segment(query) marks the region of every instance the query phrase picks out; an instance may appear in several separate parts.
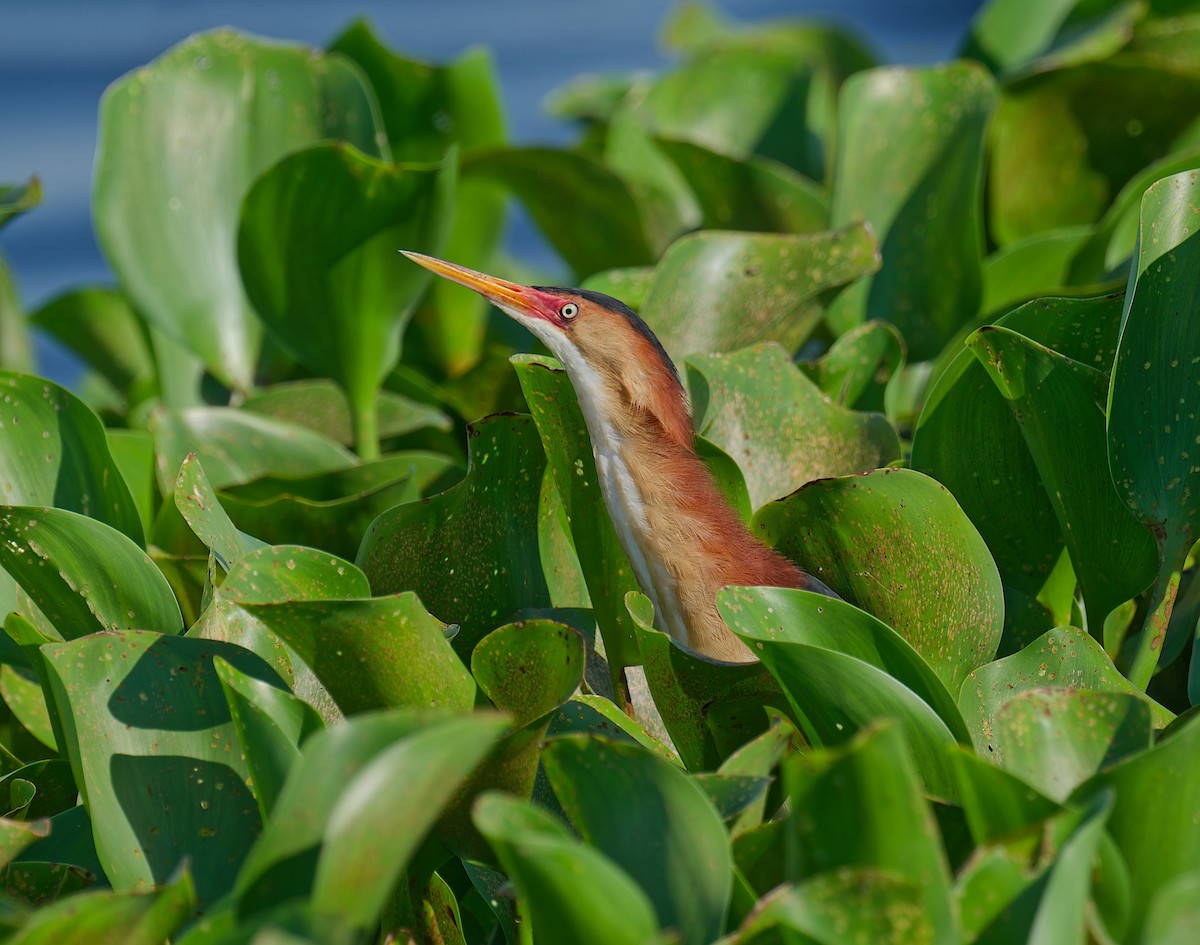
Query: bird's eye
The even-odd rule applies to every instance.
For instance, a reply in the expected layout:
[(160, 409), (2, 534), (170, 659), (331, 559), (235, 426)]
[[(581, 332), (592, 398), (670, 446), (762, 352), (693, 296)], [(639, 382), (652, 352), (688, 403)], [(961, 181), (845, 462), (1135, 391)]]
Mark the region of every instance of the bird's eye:
[(567, 302), (560, 310), (560, 316), (565, 319), (568, 320), (574, 319), (579, 313), (579, 309), (576, 304)]

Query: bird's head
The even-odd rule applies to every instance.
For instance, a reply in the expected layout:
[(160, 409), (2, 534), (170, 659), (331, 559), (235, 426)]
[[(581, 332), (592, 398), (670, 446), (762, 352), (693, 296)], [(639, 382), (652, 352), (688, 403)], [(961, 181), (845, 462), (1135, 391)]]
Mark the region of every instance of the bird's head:
[(446, 279), (472, 289), (532, 332), (566, 368), (585, 414), (599, 416), (620, 428), (652, 419), (669, 439), (690, 449), (692, 441), (691, 419), (686, 397), (672, 361), (646, 323), (624, 303), (603, 294), (584, 289), (516, 284), (426, 255), (404, 251), (405, 257)]

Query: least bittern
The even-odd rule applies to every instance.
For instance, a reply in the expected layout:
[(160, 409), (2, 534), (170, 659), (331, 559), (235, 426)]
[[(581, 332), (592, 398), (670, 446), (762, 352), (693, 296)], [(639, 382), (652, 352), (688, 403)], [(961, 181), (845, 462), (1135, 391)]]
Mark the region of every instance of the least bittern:
[(563, 365), (574, 388), (587, 425), (604, 502), (642, 590), (651, 599), (662, 626), (677, 642), (712, 659), (747, 662), (755, 657), (726, 627), (715, 606), (716, 591), (728, 585), (793, 587), (831, 593), (823, 584), (753, 536), (724, 498), (694, 447), (692, 419), (687, 397), (671, 359), (648, 326), (633, 310), (616, 299), (585, 289), (518, 285), (422, 254), (405, 252), (406, 257), (440, 276), (474, 290), (532, 332)]

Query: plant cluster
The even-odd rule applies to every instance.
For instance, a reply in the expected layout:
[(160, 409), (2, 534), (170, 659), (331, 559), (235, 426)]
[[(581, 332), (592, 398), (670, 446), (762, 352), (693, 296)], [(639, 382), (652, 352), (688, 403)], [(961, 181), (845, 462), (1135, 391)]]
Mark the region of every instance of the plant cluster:
[[(1200, 472), (1200, 4), (1193, 0), (991, 0), (953, 64), (889, 69), (845, 31), (800, 21), (738, 26), (693, 3), (676, 9), (663, 34), (678, 61), (662, 75), (579, 79), (549, 103), (581, 132), (570, 149), (510, 145), (487, 53), (433, 66), (397, 54), (357, 23), (321, 51), (221, 31), (193, 37), (113, 85), (102, 101), (93, 203), (95, 229), (118, 282), (69, 290), (27, 319), (74, 350), (89, 367), (75, 394), (30, 372), (25, 318), (0, 267), (0, 745), (0, 930), (8, 943), (159, 945), (418, 943), (808, 943), (1192, 943), (1200, 918), (1200, 692), (1200, 580), (1191, 566)], [(696, 657), (657, 629), (605, 512), (582, 416), (565, 373), (496, 312), (396, 255), (409, 248), (521, 281), (540, 281), (498, 250), (507, 199), (518, 199), (581, 283), (629, 302), (656, 331), (690, 389), (699, 451), (746, 522), (844, 599), (774, 588), (725, 588), (719, 611), (760, 661), (726, 665)], [(37, 182), (0, 190), (2, 223), (38, 203)]]

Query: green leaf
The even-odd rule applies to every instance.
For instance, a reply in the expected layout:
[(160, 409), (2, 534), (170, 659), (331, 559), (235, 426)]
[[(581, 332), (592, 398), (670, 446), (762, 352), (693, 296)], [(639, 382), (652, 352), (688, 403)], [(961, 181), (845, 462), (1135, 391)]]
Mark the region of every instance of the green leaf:
[(81, 358), (125, 395), (131, 404), (139, 402), (154, 392), (157, 387), (155, 363), (143, 324), (123, 294), (116, 290), (102, 287), (85, 287), (60, 294), (29, 316), (31, 323), (46, 331)]
[(618, 538), (604, 502), (586, 425), (571, 383), (565, 371), (553, 359), (519, 355), (511, 359), (546, 455), (547, 468), (561, 500), (592, 606), (604, 643), (607, 657), (616, 677), (624, 667), (640, 662), (633, 623), (624, 605), (625, 594), (639, 589), (635, 575)]
[(786, 822), (789, 878), (798, 882), (844, 867), (886, 870), (914, 884), (921, 892), (921, 911), (933, 929), (932, 942), (958, 942), (957, 925), (950, 897), (950, 874), (938, 831), (899, 727), (883, 726), (859, 734), (846, 748), (794, 756), (784, 764), (785, 780), (793, 811)]
[(825, 191), (812, 181), (783, 164), (768, 158), (753, 156), (740, 160), (688, 141), (658, 138), (657, 147), (672, 160), (692, 191), (702, 214), (701, 225), (703, 229), (740, 230), (754, 232), (805, 233), (829, 229), (829, 198)]
[[(201, 357), (210, 371), (228, 386), (245, 391), (252, 387), (260, 330), (242, 290), (235, 256), (238, 210), (252, 180), (286, 153), (325, 138), (345, 139), (369, 153), (387, 157), (373, 94), (360, 71), (345, 59), (297, 45), (262, 42), (228, 30), (194, 36), (111, 86), (102, 100), (93, 203), (99, 242), (138, 311)], [(185, 133), (177, 133), (180, 110), (190, 115)]]
[(1146, 688), (1158, 661), (1179, 579), (1191, 546), (1200, 538), (1193, 494), (1200, 490), (1200, 467), (1192, 458), (1200, 433), (1200, 423), (1194, 410), (1184, 410), (1193, 402), (1200, 375), (1200, 171), (1188, 171), (1153, 184), (1143, 197), (1137, 261), (1131, 274), (1108, 401), (1108, 457), (1112, 479), (1123, 501), (1159, 542), (1159, 573), (1129, 677), (1135, 686)]
[(175, 484), (174, 501), (181, 515), (198, 538), (212, 551), (221, 567), (227, 571), (246, 554), (267, 546), (264, 542), (237, 529), (224, 510), (205, 474), (197, 455), (191, 452), (184, 461)]
[(972, 750), (964, 748), (951, 752), (950, 756), (958, 774), (960, 799), (971, 836), (978, 848), (1005, 841), (1024, 833), (1062, 811), (1062, 807), (1044, 796), (1024, 781), (995, 764), (991, 755), (982, 758)]
[(261, 828), (259, 814), (247, 785), (249, 775), (212, 662), (218, 655), (251, 676), (268, 681), (278, 679), (263, 661), (239, 647), (219, 642), (133, 631), (94, 634), (78, 640), (41, 647), (56, 709), (65, 733), (64, 748), (92, 821), (97, 850), (109, 881), (118, 892), (145, 890), (168, 879), (185, 857), (190, 858), (199, 910), (214, 902), (232, 886), (233, 874)]
[(959, 705), (978, 753), (985, 758), (993, 758), (1004, 753), (1004, 747), (998, 744), (997, 718), (1004, 704), (1021, 693), (1046, 687), (1104, 693), (1130, 693), (1138, 696), (1149, 704), (1156, 729), (1164, 726), (1173, 718), (1171, 714), (1136, 690), (1118, 671), (1099, 644), (1085, 631), (1075, 628), (1061, 628), (1046, 633), (1016, 654), (980, 667), (964, 682), (959, 695)]
[(178, 875), (153, 891), (138, 893), (102, 891), (71, 896), (37, 911), (19, 934), (8, 940), (15, 945), (158, 945), (186, 924), (197, 903), (191, 875), (184, 869)]
[(250, 773), (250, 780), (263, 822), (268, 820), (288, 772), (300, 754), (300, 745), (309, 735), (324, 727), (315, 709), (285, 690), (242, 673), (219, 656), (214, 661), (214, 667), (224, 692), (232, 721)]
[(428, 613), (414, 592), (359, 600), (334, 599), (257, 601), (240, 600), (237, 605), (288, 645), (314, 673), (345, 715), (392, 707), (468, 709), (474, 704), (476, 685), (446, 638), (444, 625)]
[[(596, 159), (581, 153), (542, 148), (504, 148), (463, 157), (463, 182), (487, 181), (504, 185), (522, 202), (535, 223), (575, 273), (577, 281), (605, 269), (652, 264), (656, 257), (640, 212), (627, 184), (613, 171)], [(570, 207), (572, 212), (564, 213), (563, 207)]]
[(32, 345), (25, 312), (20, 301), (18, 288), (4, 257), (0, 254), (0, 370), (28, 372), (34, 370)]
[(37, 176), (33, 176), (23, 184), (8, 184), (0, 185), (0, 228), (8, 224), (14, 218), (40, 204), (42, 196), (41, 182)]
[(688, 378), (699, 433), (719, 446), (737, 461), (746, 477), (752, 507), (756, 509), (816, 479), (872, 470), (899, 458), (900, 450), (896, 432), (882, 416), (858, 413), (836, 404), (796, 367), (782, 347), (764, 344), (726, 355), (692, 355), (688, 360)]
[(397, 246), (441, 253), (458, 169), (454, 155), (437, 164), (388, 164), (341, 143), (324, 143), (288, 155), (267, 169), (251, 186), (243, 202), (237, 243), (238, 261), (246, 293), (274, 342), (311, 371), (331, 378), (347, 393), (358, 451), (365, 458), (377, 458), (379, 436), (376, 401), (380, 384), (399, 358), (402, 330), (430, 276), (396, 259)]
[(840, 98), (837, 167), (831, 206), (832, 225), (842, 226), (856, 220), (868, 220), (882, 249), (882, 264), (877, 274), (848, 288), (832, 304), (828, 320), (838, 334), (871, 318), (892, 322), (903, 335), (913, 361), (932, 359), (977, 311), (981, 300), (983, 236), (981, 199), (984, 132), (996, 101), (996, 84), (978, 64), (961, 62), (924, 69), (888, 68), (859, 73), (847, 80)]
[[(1050, 0), (1031, 8), (1022, 3), (1011, 0), (989, 0), (974, 17), (964, 44), (964, 55), (982, 62), (997, 74), (1012, 73), (1053, 46), (1066, 27), (1079, 31), (1078, 8), (1089, 6), (1077, 0)], [(1110, 2), (1089, 5), (1101, 9), (1114, 5)]]
[(65, 640), (104, 630), (136, 628), (171, 634), (183, 630), (179, 606), (165, 578), (145, 552), (124, 535), (101, 522), (63, 509), (13, 506), (0, 506), (0, 565), (13, 576)]
[(48, 835), (50, 828), (49, 820), (25, 821), (0, 818), (0, 866), (8, 866), (21, 852), (35, 841)]
[(117, 530), (139, 545), (144, 543), (142, 527), (135, 502), (112, 457), (100, 419), (79, 399), (55, 383), (32, 376), (0, 372), (0, 389), (5, 407), (0, 429), (0, 493), (9, 505), (52, 506), (86, 515)]
[(1081, 590), (1090, 630), (1095, 634), (1113, 609), (1146, 589), (1154, 579), (1155, 548), (1150, 536), (1129, 513), (1117, 495), (1108, 472), (1103, 400), (1107, 397), (1108, 379), (1103, 373), (1046, 348), (1009, 329), (990, 326), (981, 329), (967, 339), (966, 345), (983, 365), (1012, 410), (1055, 511)]
[(150, 534), (161, 500), (156, 482), (154, 444), (152, 436), (145, 430), (106, 429), (105, 434), (111, 456), (130, 490), (142, 524), (144, 534)]
[(671, 245), (656, 268), (654, 281), (640, 312), (672, 357), (678, 361), (691, 354), (731, 352), (758, 341), (777, 341), (791, 352), (799, 348), (817, 326), (826, 310), (829, 292), (874, 271), (878, 266), (878, 249), (869, 228), (854, 223), (841, 230), (800, 235), (743, 233), (710, 231), (687, 235)]
[(356, 458), (337, 443), (309, 429), (234, 409), (217, 407), (195, 407), (182, 410), (157, 410), (151, 417), (149, 427), (155, 438), (159, 486), (164, 495), (171, 494), (182, 463), (189, 453), (195, 452), (201, 461), (212, 487), (218, 489), (272, 475), (310, 475), (341, 470), (357, 464)]
[(497, 792), (482, 796), (473, 808), (476, 826), (486, 836), (506, 872), (512, 877), (539, 942), (575, 942), (581, 945), (643, 945), (658, 941), (654, 907), (632, 878), (598, 850), (575, 839), (563, 825), (547, 813), (529, 803)]
[(1145, 921), (1143, 942), (1147, 945), (1187, 945), (1200, 919), (1200, 872), (1193, 872), (1178, 876), (1155, 893)]
[(581, 693), (572, 696), (557, 712), (551, 722), (548, 732), (549, 736), (590, 733), (602, 736), (611, 740), (622, 740), (639, 745), (648, 751), (674, 763), (678, 763), (678, 758), (672, 750), (652, 736), (636, 721), (628, 716), (608, 698), (598, 695)]
[(862, 411), (882, 412), (887, 406), (887, 395), (891, 380), (898, 375), (905, 363), (905, 345), (897, 330), (887, 322), (871, 321), (863, 324), (839, 336), (825, 353), (809, 367), (802, 368), (836, 404)]
[(983, 296), (979, 311), (985, 316), (1006, 311), (1021, 303), (1044, 296), (1097, 295), (1104, 276), (1098, 275), (1092, 284), (1080, 284), (1074, 281), (1076, 259), (1094, 235), (1095, 227), (1079, 226), (1040, 232), (1001, 248), (986, 258), (983, 270)]
[(465, 656), (485, 634), (521, 608), (550, 606), (536, 541), (538, 504), (545, 459), (532, 419), (523, 416), (497, 415), (468, 426), (470, 456), (464, 481), (432, 499), (399, 506), (379, 516), (364, 536), (357, 561), (367, 575), (376, 595), (413, 589), (439, 619), (461, 625), (454, 648)]
[(754, 518), (759, 535), (840, 594), (893, 628), (921, 655), (951, 692), (956, 692), (967, 674), (993, 657), (1002, 631), (1003, 603), (999, 575), (988, 548), (945, 487), (915, 471), (900, 469), (814, 482), (786, 498), (765, 506)]
[(911, 648), (889, 628), (846, 603), (808, 592), (777, 589), (726, 589), (717, 596), (723, 618), (779, 682), (808, 740), (815, 745), (842, 745), (872, 723), (890, 717), (897, 721), (928, 792), (939, 797), (956, 799), (957, 784), (946, 749), (957, 740), (967, 742), (969, 735), (944, 686)]
[(558, 738), (545, 749), (542, 760), (556, 795), (581, 837), (627, 872), (650, 898), (662, 928), (677, 930), (683, 942), (703, 945), (720, 936), (731, 892), (731, 862), (728, 837), (719, 815), (698, 785), (674, 766), (628, 744), (585, 736)]

